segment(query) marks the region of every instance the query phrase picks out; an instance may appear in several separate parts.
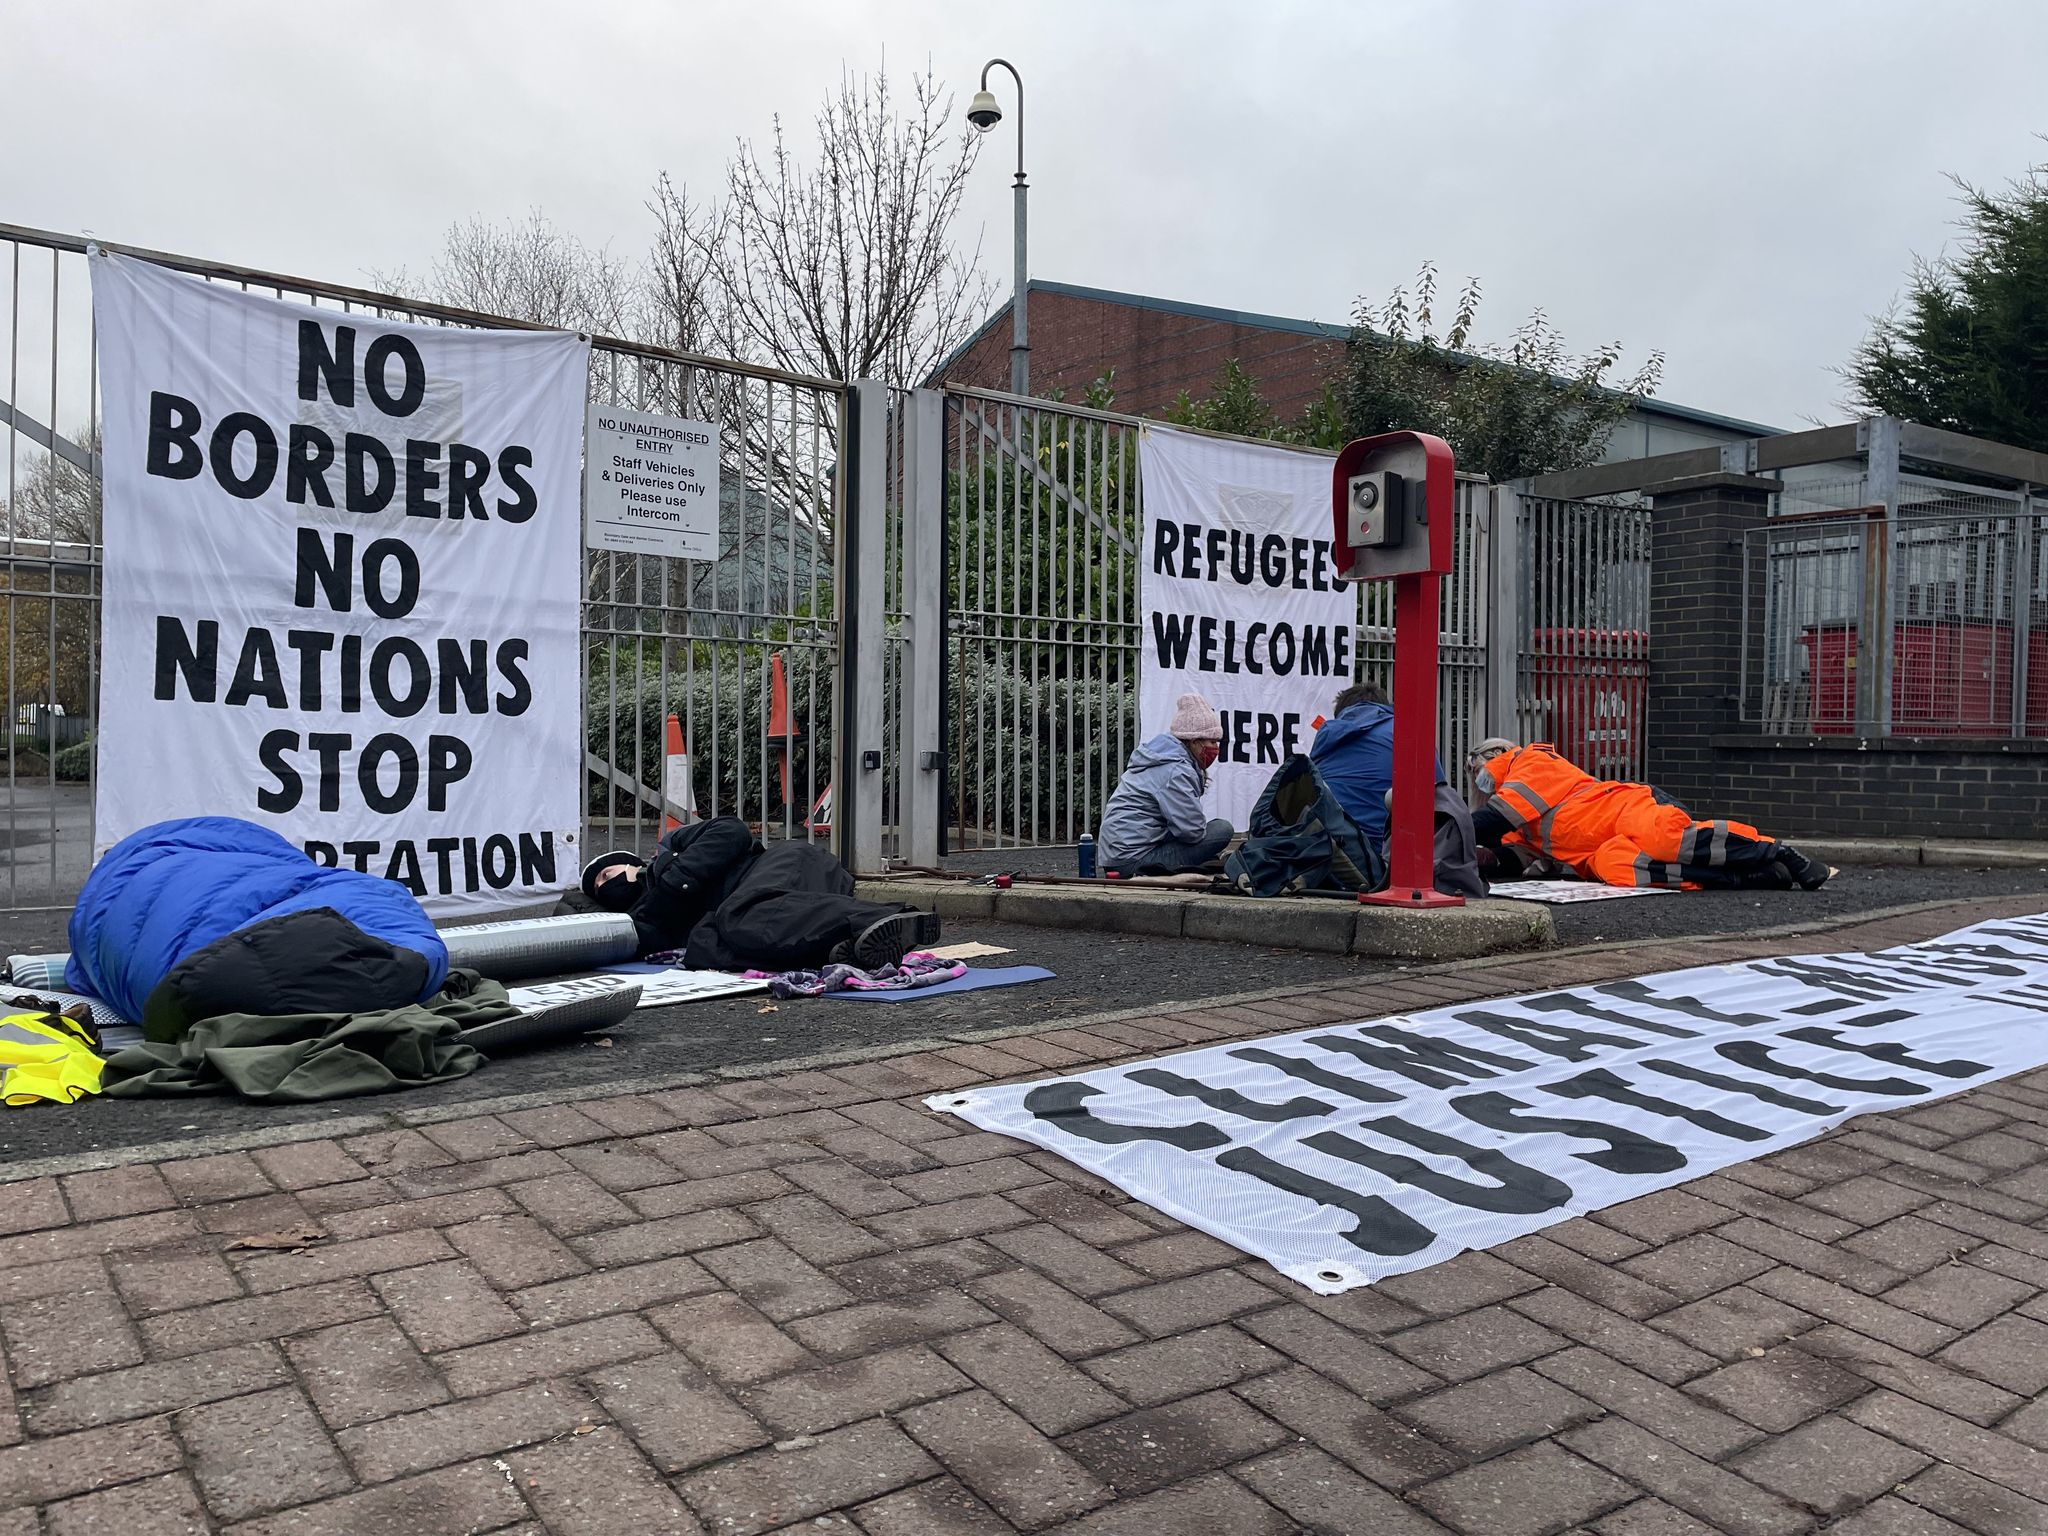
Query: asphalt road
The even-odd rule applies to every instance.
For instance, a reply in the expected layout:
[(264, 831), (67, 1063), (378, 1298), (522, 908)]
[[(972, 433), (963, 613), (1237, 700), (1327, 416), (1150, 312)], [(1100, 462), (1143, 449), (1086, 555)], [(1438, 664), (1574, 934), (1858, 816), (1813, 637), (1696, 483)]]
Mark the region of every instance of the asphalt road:
[[(232, 1100), (104, 1101), (0, 1111), (0, 1159), (22, 1160), (516, 1095), (569, 1092), (985, 1029), (1054, 1021), (1123, 1008), (1163, 1008), (1228, 994), (1320, 982), (1347, 982), (1392, 969), (1351, 958), (1245, 946), (979, 923), (949, 925), (946, 940), (976, 939), (1015, 951), (977, 964), (1031, 963), (1054, 970), (1056, 979), (1013, 988), (889, 1003), (826, 998), (768, 1004), (755, 995), (638, 1013), (604, 1045), (577, 1043), (499, 1059), (459, 1082), (397, 1095), (310, 1106), (262, 1106)], [(1820, 893), (1701, 893), (1644, 897), (1554, 908), (1561, 943), (1698, 937), (1834, 918), (1905, 904), (2038, 892), (2048, 909), (2048, 871), (1914, 868), (1847, 869)], [(62, 913), (0, 913), (0, 948), (9, 954), (62, 948)]]

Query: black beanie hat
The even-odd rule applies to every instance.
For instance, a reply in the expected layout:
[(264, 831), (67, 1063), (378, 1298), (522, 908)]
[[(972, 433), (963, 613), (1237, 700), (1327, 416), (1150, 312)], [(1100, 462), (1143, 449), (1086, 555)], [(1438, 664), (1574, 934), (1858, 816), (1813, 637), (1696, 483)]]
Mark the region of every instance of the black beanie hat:
[(626, 880), (616, 875), (600, 884), (597, 876), (605, 869), (624, 864), (644, 869), (646, 861), (629, 850), (614, 850), (589, 861), (581, 870), (580, 885), (585, 895), (596, 904), (607, 911), (622, 912), (631, 908), (640, 893), (640, 882)]

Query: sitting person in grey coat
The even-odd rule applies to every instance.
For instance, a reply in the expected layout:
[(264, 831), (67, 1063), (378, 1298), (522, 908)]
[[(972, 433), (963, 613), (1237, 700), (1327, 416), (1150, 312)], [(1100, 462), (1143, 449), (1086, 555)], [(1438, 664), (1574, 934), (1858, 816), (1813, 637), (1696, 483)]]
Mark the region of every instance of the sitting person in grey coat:
[(1208, 788), (1207, 771), (1219, 755), (1223, 727), (1216, 711), (1201, 695), (1182, 694), (1168, 730), (1144, 743), (1132, 754), (1126, 770), (1105, 807), (1098, 837), (1098, 851), (1104, 872), (1124, 877), (1170, 875), (1195, 871), (1213, 863), (1228, 844), (1235, 830), (1227, 820), (1207, 818), (1200, 800)]

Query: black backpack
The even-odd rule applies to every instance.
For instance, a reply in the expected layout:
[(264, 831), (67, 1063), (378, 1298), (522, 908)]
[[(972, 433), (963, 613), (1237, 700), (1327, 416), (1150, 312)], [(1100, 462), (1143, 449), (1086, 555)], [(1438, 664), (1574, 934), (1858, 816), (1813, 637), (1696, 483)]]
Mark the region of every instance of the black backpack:
[(1251, 811), (1245, 842), (1225, 861), (1225, 877), (1240, 894), (1265, 897), (1321, 889), (1364, 892), (1379, 889), (1387, 879), (1384, 854), (1345, 812), (1307, 756), (1295, 755), (1280, 766)]

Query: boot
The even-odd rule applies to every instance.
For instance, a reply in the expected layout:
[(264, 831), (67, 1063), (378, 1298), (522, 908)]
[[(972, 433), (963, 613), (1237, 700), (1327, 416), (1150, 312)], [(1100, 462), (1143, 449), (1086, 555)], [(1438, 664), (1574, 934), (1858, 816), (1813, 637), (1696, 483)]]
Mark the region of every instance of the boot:
[(899, 963), (907, 952), (936, 943), (940, 935), (940, 921), (936, 913), (905, 911), (878, 920), (853, 937), (834, 946), (829, 958), (830, 963), (851, 965), (869, 973)]
[(1819, 890), (1838, 870), (1812, 859), (1787, 844), (1780, 844), (1772, 863), (1782, 869), (1793, 883), (1808, 891)]

